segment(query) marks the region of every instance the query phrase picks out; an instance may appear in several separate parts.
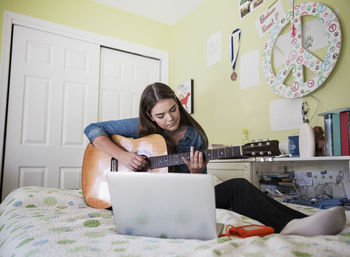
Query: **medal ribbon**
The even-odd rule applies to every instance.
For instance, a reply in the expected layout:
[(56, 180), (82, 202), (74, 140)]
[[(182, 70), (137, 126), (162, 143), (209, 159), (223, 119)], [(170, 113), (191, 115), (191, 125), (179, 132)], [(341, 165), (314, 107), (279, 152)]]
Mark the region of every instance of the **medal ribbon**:
[[(241, 30), (238, 28), (233, 31), (231, 35), (231, 62), (233, 70), (235, 70), (236, 63), (240, 46), (240, 44)], [(236, 54), (234, 51), (234, 38), (235, 38), (237, 42), (236, 42), (237, 47)]]

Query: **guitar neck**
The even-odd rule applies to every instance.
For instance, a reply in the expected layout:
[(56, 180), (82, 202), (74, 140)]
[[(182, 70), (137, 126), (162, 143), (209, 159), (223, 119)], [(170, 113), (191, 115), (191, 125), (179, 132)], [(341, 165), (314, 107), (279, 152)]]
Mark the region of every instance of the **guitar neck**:
[[(188, 161), (190, 158), (190, 154), (191, 153), (187, 152), (186, 153), (182, 153), (167, 155), (150, 157), (149, 159), (150, 163), (150, 169), (154, 169), (164, 167), (176, 166), (179, 165), (184, 164), (182, 157), (185, 157)], [(240, 146), (233, 146), (235, 147), (230, 147), (219, 149), (213, 149), (202, 151), (205, 160), (209, 161), (210, 160), (222, 159), (233, 158), (237, 158), (242, 156), (241, 151), (242, 151)]]

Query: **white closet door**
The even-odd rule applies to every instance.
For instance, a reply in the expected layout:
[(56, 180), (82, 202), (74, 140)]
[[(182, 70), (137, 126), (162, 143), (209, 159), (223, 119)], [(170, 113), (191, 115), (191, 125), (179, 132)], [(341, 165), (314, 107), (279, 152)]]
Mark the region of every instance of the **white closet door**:
[(160, 81), (160, 61), (155, 59), (137, 55), (102, 47), (101, 50), (101, 64), (100, 87), (100, 107), (99, 120), (109, 120), (136, 117), (138, 117), (138, 113), (140, 97), (145, 87), (152, 83)]
[(87, 142), (83, 134), (83, 130), (88, 123), (96, 121), (98, 117), (98, 94), (100, 51), (99, 45), (69, 38), (41, 31), (19, 26), (14, 26), (8, 107), (5, 149), (2, 198), (6, 197), (8, 193), (19, 186), (34, 185), (61, 188), (79, 188), (81, 183), (81, 168), (83, 155)]

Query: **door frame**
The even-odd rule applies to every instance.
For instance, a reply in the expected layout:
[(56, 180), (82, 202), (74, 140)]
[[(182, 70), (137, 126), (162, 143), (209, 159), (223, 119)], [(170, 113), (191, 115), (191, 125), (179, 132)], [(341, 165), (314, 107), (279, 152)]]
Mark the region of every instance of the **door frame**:
[[(4, 17), (2, 41), (0, 75), (0, 156), (0, 187), (2, 189), (3, 161), (5, 146), (5, 142), (6, 120), (8, 99), (9, 85), (9, 78), (10, 66), (12, 35), (13, 25), (19, 25), (34, 29), (56, 34), (67, 37), (97, 44), (101, 46), (108, 47), (119, 50), (160, 60), (161, 65), (160, 70), (160, 81), (167, 84), (168, 83), (169, 57), (169, 53), (166, 51), (153, 48), (130, 42), (90, 32), (55, 23), (8, 11), (4, 11)], [(1, 190), (0, 191), (0, 198), (1, 196)]]

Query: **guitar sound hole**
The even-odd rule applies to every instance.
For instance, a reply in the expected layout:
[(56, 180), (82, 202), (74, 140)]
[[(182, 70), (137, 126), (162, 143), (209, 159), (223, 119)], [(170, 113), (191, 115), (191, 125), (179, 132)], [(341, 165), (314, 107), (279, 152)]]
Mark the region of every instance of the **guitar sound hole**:
[(111, 166), (111, 172), (117, 172), (118, 162), (118, 160), (114, 158), (111, 158), (111, 163), (110, 168)]
[[(118, 160), (112, 157), (111, 160), (110, 169), (111, 167), (110, 171), (113, 172), (117, 172), (118, 170)], [(136, 170), (136, 172), (147, 172), (149, 170), (150, 166), (150, 161), (148, 157), (146, 156), (145, 156), (147, 161), (147, 165), (141, 169), (140, 170)]]

